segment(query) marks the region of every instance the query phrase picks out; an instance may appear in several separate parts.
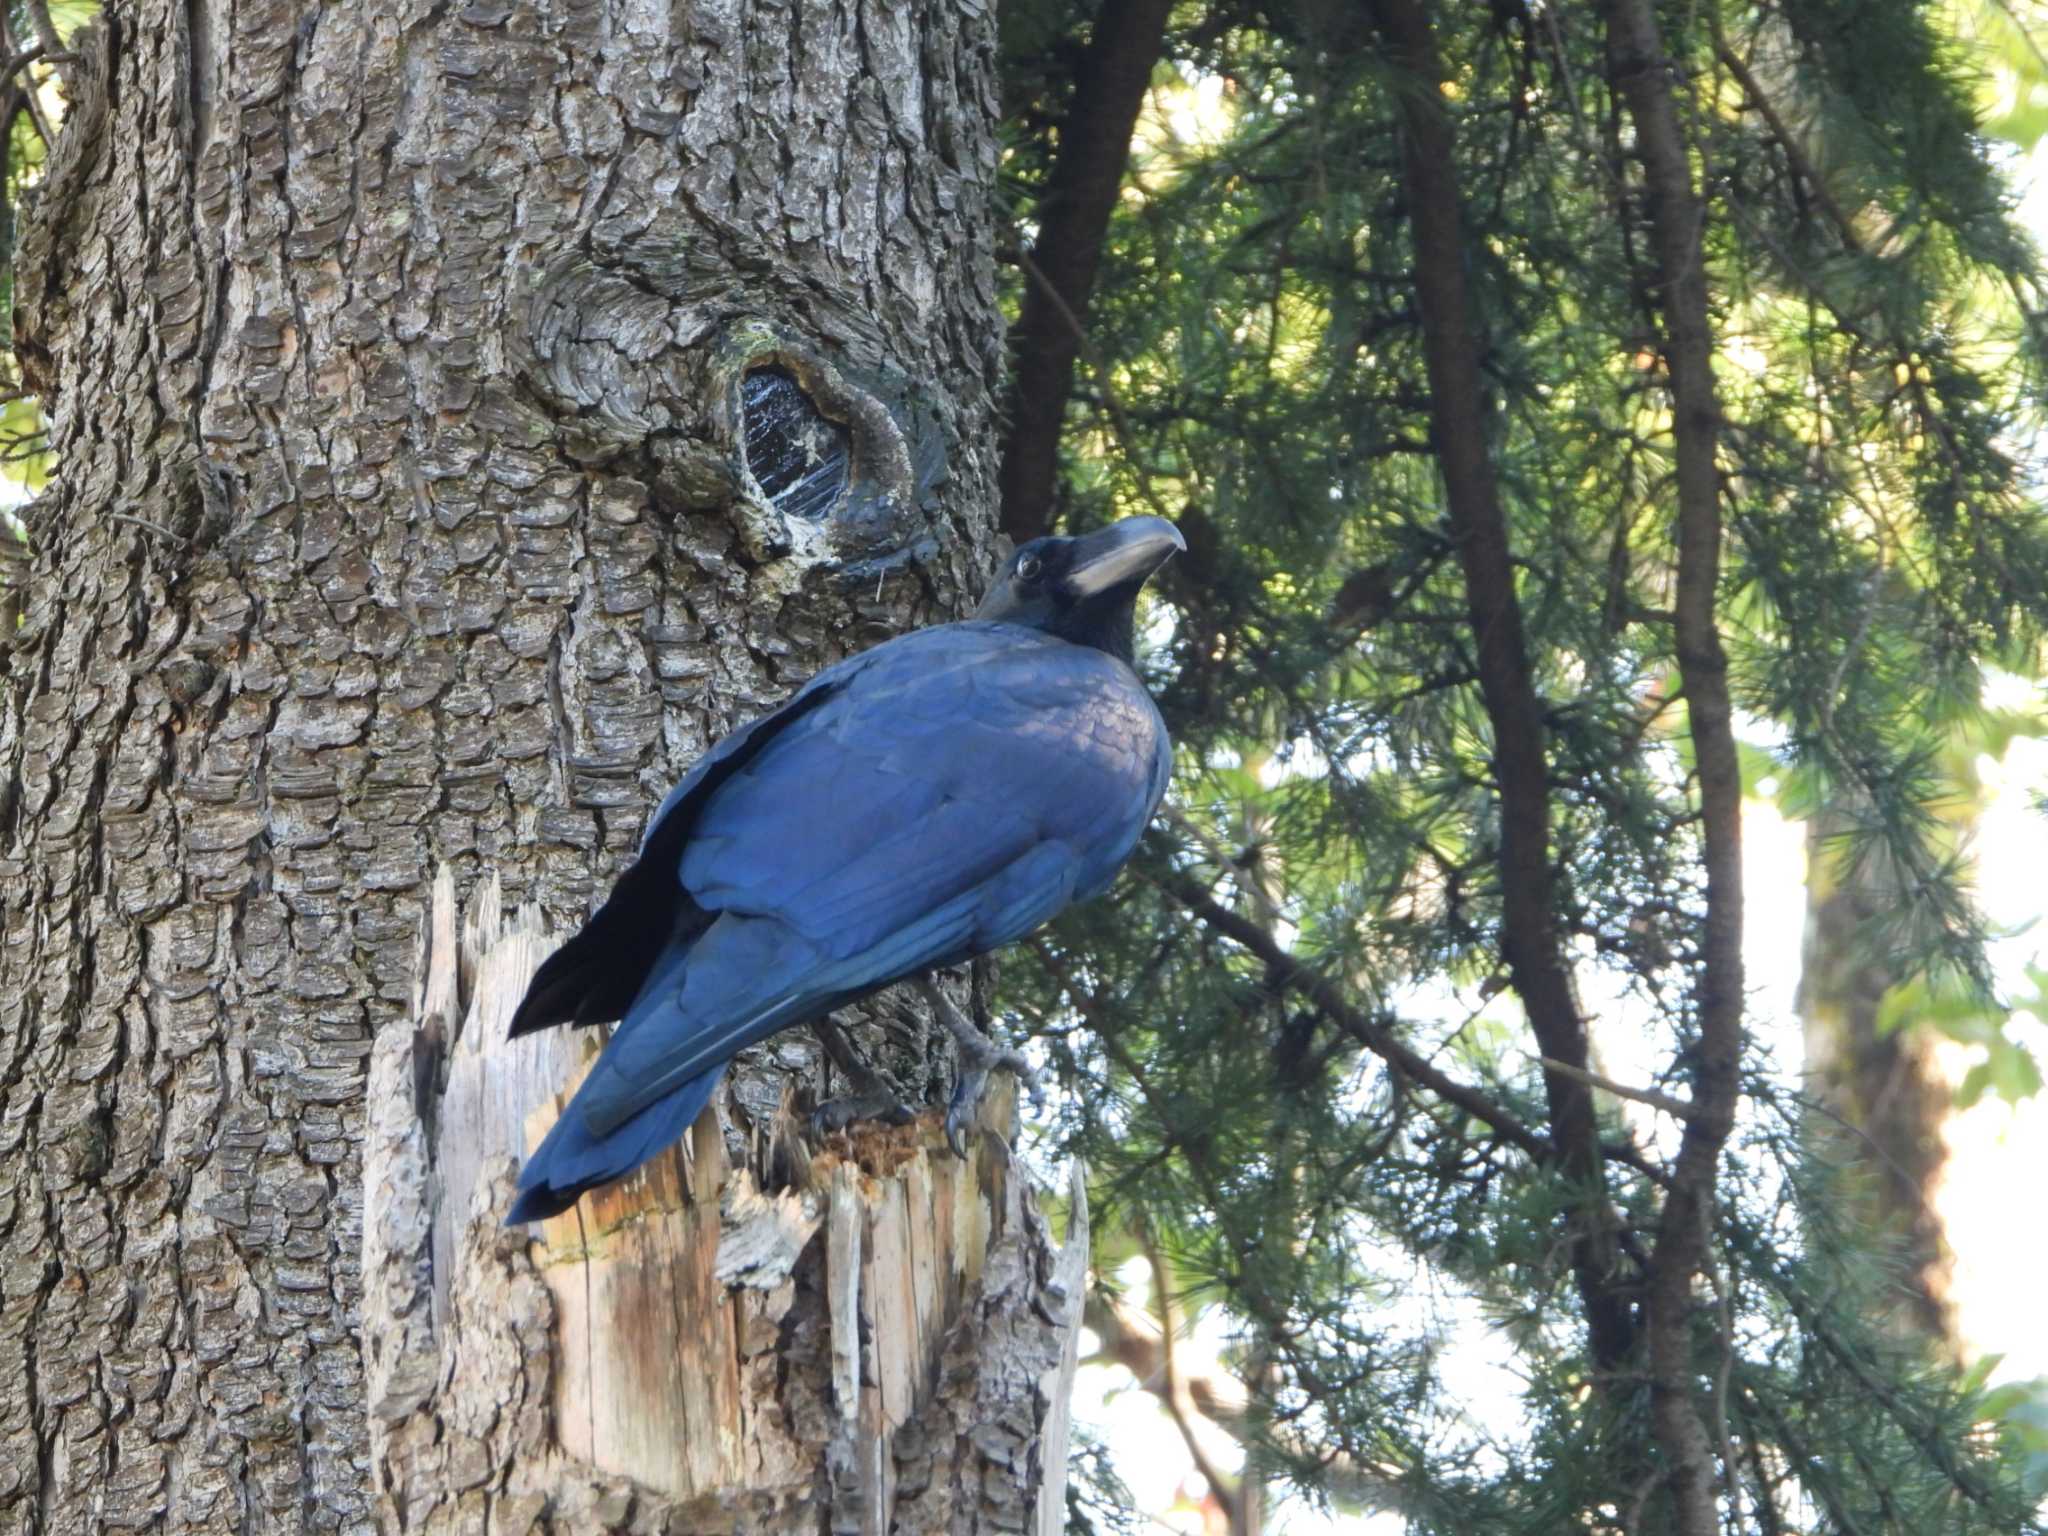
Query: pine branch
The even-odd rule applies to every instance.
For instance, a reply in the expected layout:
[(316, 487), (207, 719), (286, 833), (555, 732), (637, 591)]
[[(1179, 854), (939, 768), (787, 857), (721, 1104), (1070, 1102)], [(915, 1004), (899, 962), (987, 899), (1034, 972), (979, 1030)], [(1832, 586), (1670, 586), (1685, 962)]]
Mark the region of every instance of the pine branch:
[(1350, 1006), (1333, 983), (1283, 950), (1274, 938), (1255, 923), (1219, 903), (1197, 882), (1180, 874), (1155, 877), (1160, 888), (1217, 931), (1262, 961), (1272, 982), (1303, 997), (1344, 1034), (1373, 1053), (1398, 1072), (1489, 1127), (1502, 1140), (1537, 1159), (1550, 1160), (1552, 1149), (1548, 1140), (1480, 1090), (1450, 1077), (1371, 1018)]
[(1794, 172), (1804, 184), (1836, 230), (1845, 247), (1856, 254), (1865, 254), (1863, 244), (1853, 225), (1796, 136), (1744, 60), (1728, 41), (1718, 8), (1709, 8), (1708, 18), (1712, 31), (1716, 56), (1742, 89), (1747, 103), (1758, 111), (1778, 142)]
[(1172, 1418), (1195, 1465), (1229, 1520), (1230, 1536), (1259, 1536), (1251, 1512), (1255, 1506), (1249, 1492), (1254, 1480), (1248, 1464), (1245, 1476), (1236, 1480), (1225, 1475), (1214, 1463), (1196, 1430), (1197, 1421), (1203, 1419), (1180, 1367), (1176, 1342), (1181, 1327), (1167, 1261), (1149, 1231), (1140, 1230), (1140, 1240), (1149, 1268), (1159, 1321), (1158, 1341), (1161, 1384), (1157, 1394)]
[[(1567, 966), (1556, 915), (1564, 904), (1552, 864), (1550, 792), (1543, 707), (1535, 686), (1503, 508), (1487, 442), (1487, 410), (1478, 354), (1479, 323), (1469, 301), (1453, 128), (1441, 94), (1445, 77), (1429, 18), (1418, 0), (1373, 0), (1375, 22), (1404, 75), (1395, 101), (1403, 132), (1403, 178), (1414, 245), (1415, 281), (1422, 318), (1432, 429), (1446, 496), (1446, 512), (1461, 559), (1500, 796), (1500, 878), (1504, 906), (1501, 945), (1511, 978), (1545, 1058), (1585, 1069), (1588, 1040)], [(1567, 1179), (1588, 1194), (1583, 1218), (1572, 1227), (1573, 1267), (1586, 1312), (1594, 1361), (1603, 1372), (1620, 1368), (1633, 1347), (1634, 1323), (1618, 1279), (1624, 1275), (1619, 1219), (1605, 1190), (1597, 1120), (1589, 1087), (1564, 1072), (1545, 1071), (1551, 1134)]]
[[(1720, 1157), (1733, 1125), (1739, 1089), (1744, 977), (1742, 952), (1741, 785), (1727, 672), (1716, 612), (1722, 533), (1717, 448), (1721, 415), (1713, 379), (1702, 227), (1706, 213), (1695, 191), (1656, 18), (1648, 0), (1606, 0), (1610, 80), (1628, 105), (1645, 174), (1665, 360), (1671, 381), (1676, 460), (1678, 566), (1674, 601), (1676, 654), (1686, 697), (1699, 789), (1706, 888), (1695, 999), (1699, 1038), (1692, 1057), (1692, 1100), (1653, 1247), (1645, 1314), (1652, 1378), (1652, 1430), (1663, 1456), (1677, 1536), (1719, 1536), (1720, 1518), (1715, 1491), (1717, 1447), (1697, 1402), (1691, 1289), (1707, 1263)], [(1731, 1488), (1738, 1471), (1725, 1468)]]
[[(1247, 1447), (1263, 1435), (1277, 1441), (1282, 1454), (1315, 1460), (1328, 1476), (1324, 1487), (1333, 1498), (1366, 1509), (1400, 1511), (1411, 1505), (1399, 1485), (1396, 1469), (1366, 1466), (1307, 1439), (1299, 1432), (1261, 1424), (1255, 1415), (1252, 1394), (1241, 1379), (1229, 1370), (1195, 1371), (1182, 1360), (1176, 1364), (1187, 1404), (1201, 1419)], [(1129, 1372), (1141, 1388), (1166, 1404), (1165, 1343), (1158, 1319), (1121, 1299), (1095, 1291), (1086, 1300), (1083, 1323), (1101, 1343), (1098, 1358), (1113, 1361)]]

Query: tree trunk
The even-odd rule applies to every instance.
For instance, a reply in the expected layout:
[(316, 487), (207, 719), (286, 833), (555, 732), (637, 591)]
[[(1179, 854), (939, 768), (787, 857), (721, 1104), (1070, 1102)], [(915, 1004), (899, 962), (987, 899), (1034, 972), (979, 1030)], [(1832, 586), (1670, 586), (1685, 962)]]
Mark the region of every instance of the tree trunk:
[(1878, 1030), (1879, 1007), (1892, 987), (1910, 980), (1860, 937), (1873, 918), (1900, 899), (1875, 859), (1856, 870), (1833, 844), (1847, 818), (1824, 806), (1809, 826), (1807, 915), (1798, 1001), (1804, 1036), (1807, 1088), (1822, 1112), (1812, 1117), (1812, 1134), (1823, 1146), (1839, 1147), (1839, 1165), (1862, 1168), (1860, 1220), (1898, 1243), (1902, 1303), (1895, 1323), (1942, 1354), (1958, 1347), (1948, 1293), (1950, 1254), (1933, 1196), (1947, 1156), (1942, 1130), (1954, 1096), (1936, 1061), (1933, 1032), (1909, 1019), (1889, 1033)]
[[(804, 1150), (791, 1136), (790, 1098), (819, 1088), (819, 1051), (792, 1035), (749, 1055), (689, 1147), (530, 1238), (499, 1227), (510, 1174), (595, 1042), (563, 1032), (511, 1046), (503, 1021), (532, 967), (630, 859), (651, 805), (706, 743), (848, 649), (963, 608), (990, 558), (999, 331), (990, 267), (994, 27), (986, 7), (737, 0), (472, 0), (467, 5), (137, 0), (77, 41), (73, 105), (21, 243), (17, 344), (50, 412), (61, 481), (37, 505), (30, 612), (8, 660), (0, 765), (0, 1531), (974, 1529), (1058, 1523), (1063, 1397), (1081, 1288), (997, 1137), (955, 1165), (924, 1126)], [(940, 1031), (902, 1005), (871, 1010), (856, 1032), (917, 1092), (945, 1079)]]

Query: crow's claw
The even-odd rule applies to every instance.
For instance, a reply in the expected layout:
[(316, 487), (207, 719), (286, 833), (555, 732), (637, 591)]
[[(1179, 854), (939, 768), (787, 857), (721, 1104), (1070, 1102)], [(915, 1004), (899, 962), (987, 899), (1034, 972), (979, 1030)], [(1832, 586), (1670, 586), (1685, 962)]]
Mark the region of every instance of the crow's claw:
[(973, 1110), (971, 1105), (963, 1118), (959, 1104), (949, 1105), (945, 1123), (945, 1130), (948, 1147), (955, 1157), (964, 1162), (968, 1156), (965, 1140), (966, 1120), (970, 1120)]
[(989, 1074), (997, 1069), (1013, 1072), (1030, 1094), (1035, 1108), (1044, 1108), (1044, 1091), (1038, 1073), (1026, 1057), (1018, 1051), (997, 1046), (954, 1007), (928, 978), (919, 987), (956, 1041), (958, 1052), (958, 1074), (945, 1119), (947, 1143), (957, 1158), (966, 1158), (966, 1137), (987, 1086)]

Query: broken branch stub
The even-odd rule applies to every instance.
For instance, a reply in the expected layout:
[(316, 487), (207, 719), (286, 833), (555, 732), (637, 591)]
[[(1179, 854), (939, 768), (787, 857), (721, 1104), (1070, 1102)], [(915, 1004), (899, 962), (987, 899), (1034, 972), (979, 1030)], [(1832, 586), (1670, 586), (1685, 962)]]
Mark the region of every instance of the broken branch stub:
[(793, 374), (783, 367), (771, 364), (749, 369), (741, 379), (741, 423), (746, 467), (765, 498), (785, 516), (812, 523), (829, 515), (848, 485), (851, 439), (846, 427), (823, 416)]
[(936, 1118), (831, 1138), (811, 1156), (803, 1184), (773, 1184), (766, 1144), (710, 1112), (679, 1148), (533, 1232), (502, 1227), (516, 1164), (564, 1103), (596, 1043), (564, 1029), (509, 1041), (508, 1017), (553, 940), (531, 912), (504, 915), (494, 880), (477, 887), (458, 923), (452, 875), (435, 883), (414, 1029), (385, 1031), (375, 1045), (366, 1154), (363, 1338), (380, 1509), (388, 1530), (817, 1531), (1058, 1531), (1063, 1521), (1067, 1418), (1087, 1254), (1085, 1204), (1077, 1191), (1065, 1246), (1056, 1247), (1029, 1185), (989, 1122), (963, 1164), (945, 1152)]
[(790, 561), (804, 567), (867, 562), (929, 545), (947, 458), (944, 429), (908, 381), (882, 365), (854, 367), (845, 350), (814, 341), (814, 329), (748, 312), (752, 296), (647, 270), (647, 251), (636, 249), (601, 262), (580, 251), (561, 258), (539, 277), (530, 296), (520, 347), (521, 372), (573, 436), (573, 455), (589, 463), (633, 465), (666, 500), (683, 508), (724, 510), (756, 563)]

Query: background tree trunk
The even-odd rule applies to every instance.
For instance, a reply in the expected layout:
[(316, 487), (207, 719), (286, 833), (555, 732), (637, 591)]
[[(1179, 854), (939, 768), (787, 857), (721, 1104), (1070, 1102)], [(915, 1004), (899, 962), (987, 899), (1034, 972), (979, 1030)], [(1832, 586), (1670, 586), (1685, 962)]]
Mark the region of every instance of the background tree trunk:
[(1959, 1346), (1947, 1291), (1952, 1261), (1934, 1197), (1947, 1155), (1942, 1130), (1955, 1096), (1937, 1061), (1934, 1032), (1910, 1019), (1889, 1033), (1878, 1030), (1879, 1010), (1888, 991), (1913, 979), (1861, 935), (1875, 917), (1901, 899), (1875, 859), (1856, 869), (1833, 842), (1846, 828), (1846, 816), (1823, 806), (1809, 828), (1807, 916), (1798, 999), (1804, 1039), (1808, 1090), (1822, 1112), (1812, 1117), (1812, 1134), (1825, 1145), (1840, 1145), (1843, 1166), (1861, 1167), (1862, 1221), (1895, 1243), (1903, 1284), (1896, 1324), (1944, 1354)]
[[(490, 1035), (536, 959), (630, 858), (652, 803), (706, 743), (848, 649), (963, 608), (988, 562), (994, 487), (990, 401), (1000, 361), (987, 201), (994, 174), (992, 17), (978, 6), (479, 0), (467, 4), (151, 1), (118, 8), (76, 45), (74, 102), (21, 246), (17, 330), (24, 368), (45, 394), (62, 481), (37, 506), (32, 606), (7, 665), (0, 805), (0, 1532), (464, 1529), (973, 1528), (1057, 1517), (1057, 1375), (1080, 1297), (1002, 1148), (987, 1141), (968, 1173), (933, 1157), (916, 1131), (803, 1159), (787, 1149), (785, 1095), (820, 1071), (807, 1040), (781, 1039), (737, 1070), (716, 1126), (539, 1248), (497, 1226), (522, 1109), (591, 1045), (562, 1035), (519, 1055)], [(946, 1075), (921, 1016), (886, 1057), (914, 1092)], [(736, 1299), (712, 1251), (721, 1224), (761, 1242)], [(946, 1230), (949, 1249), (904, 1257), (876, 1246)], [(623, 1428), (683, 1395), (704, 1418)], [(648, 1365), (593, 1389), (593, 1361)], [(627, 1403), (604, 1436), (590, 1403)]]
[(1076, 363), (1086, 347), (1085, 323), (1113, 209), (1121, 193), (1134, 130), (1152, 74), (1159, 61), (1172, 0), (1128, 0), (1099, 8), (1079, 63), (1048, 179), (1034, 211), (1037, 233), (1023, 259), (1025, 276), (1017, 320), (1009, 334), (1014, 367), (1005, 401), (1006, 430), (1000, 468), (1001, 530), (1019, 545), (1048, 532), (1057, 510), (1060, 446)]

